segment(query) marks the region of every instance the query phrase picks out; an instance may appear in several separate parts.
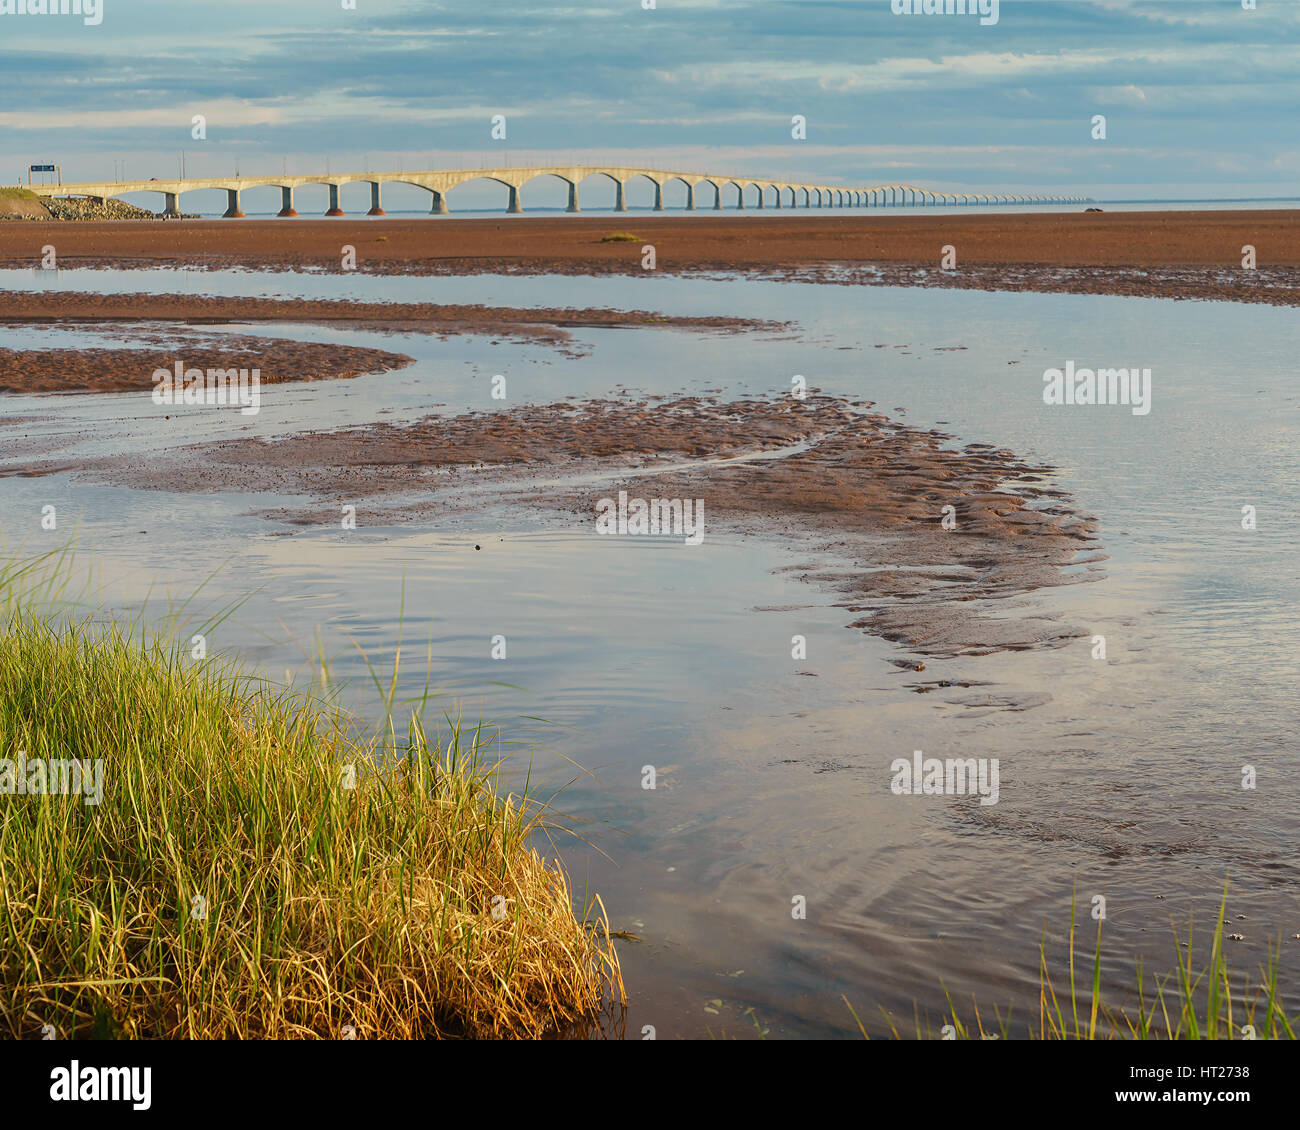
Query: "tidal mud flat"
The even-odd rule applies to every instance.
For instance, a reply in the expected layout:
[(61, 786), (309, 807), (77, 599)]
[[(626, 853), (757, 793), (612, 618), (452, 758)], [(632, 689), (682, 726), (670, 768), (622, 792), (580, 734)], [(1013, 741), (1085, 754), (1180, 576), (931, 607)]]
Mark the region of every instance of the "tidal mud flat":
[[(338, 300), (318, 300), (164, 294), (109, 294), (41, 291), (6, 294), (0, 313), (0, 324), (124, 325), (175, 323), (189, 326), (270, 323), (322, 324), (342, 328), (362, 328), (379, 332), (425, 333), (441, 336), (470, 333), (556, 347), (573, 353), (572, 328), (620, 328), (654, 326), (698, 331), (732, 333), (756, 329), (777, 330), (787, 328), (784, 324), (727, 316), (671, 316), (638, 310), (551, 308), (529, 309), (423, 303), (366, 303)], [(18, 384), (11, 391), (24, 391)]]
[(0, 393), (107, 392), (147, 391), (154, 387), (153, 374), (160, 369), (172, 371), (177, 356), (183, 356), (183, 366), (204, 371), (257, 370), (261, 383), (269, 384), (326, 379), (347, 379), (366, 373), (393, 371), (408, 365), (412, 360), (408, 355), (352, 346), (260, 338), (249, 335), (216, 337), (195, 332), (178, 348), (0, 349)]
[[(642, 275), (643, 245), (654, 245), (657, 273), (670, 274), (750, 273), (755, 277), (893, 285), (1125, 295), (1300, 305), (1300, 210), (1240, 211), (911, 215), (900, 212), (852, 216), (723, 214), (526, 217), (445, 220), (390, 217), (377, 222), (349, 219), (209, 220), (61, 225), (0, 224), (0, 267), (29, 267), (40, 263), (42, 245), (54, 239), (62, 267), (300, 270), (339, 272), (341, 246), (355, 247), (358, 273), (402, 275), (539, 274), (554, 275)], [(956, 268), (940, 270), (944, 246), (955, 248)], [(1257, 249), (1257, 269), (1243, 265), (1245, 247)], [(607, 241), (614, 231), (635, 238)]]
[(834, 592), (857, 626), (921, 654), (950, 656), (1063, 644), (1084, 634), (1080, 628), (1026, 612), (1016, 601), (1036, 589), (1095, 578), (1101, 562), (1095, 519), (1072, 508), (1067, 494), (1052, 485), (1050, 468), (1023, 462), (1013, 452), (977, 442), (953, 449), (949, 433), (907, 427), (857, 403), (813, 393), (806, 397), (722, 402), (700, 397), (570, 401), (491, 412), (427, 417), (411, 425), (373, 424), (272, 440), (248, 439), (187, 446), (142, 463), (130, 454), (46, 465), (39, 461), (10, 466), (5, 474), (33, 477), (56, 470), (131, 488), (192, 492), (241, 490), (303, 497), (301, 506), (261, 511), (266, 517), (303, 527), (336, 525), (340, 505), (356, 506), (368, 526), (430, 522), (483, 505), (484, 496), (552, 514), (563, 524), (594, 528), (602, 500), (621, 495), (687, 502), (709, 528), (795, 544), (814, 561), (800, 575)]
[[(1171, 413), (1172, 436), (1125, 409), (1046, 407), (1038, 367), (1062, 364), (1064, 333), (1095, 299), (737, 283), (734, 277), (650, 286), (607, 277), (576, 290), (587, 305), (760, 315), (731, 329), (657, 321), (530, 326), (508, 303), (551, 303), (565, 281), (475, 279), (473, 298), (505, 314), (487, 333), (437, 334), (390, 306), (372, 320), (306, 320), (204, 324), (222, 305), (177, 309), (195, 321), (140, 321), (141, 302), (104, 295), (109, 322), (14, 323), (23, 347), (87, 337), (189, 358), (192, 345), (260, 332), (416, 355), (414, 365), (353, 380), (286, 382), (269, 394), (263, 416), (155, 408), (142, 394), (17, 398), (0, 438), (13, 529), (31, 528), (45, 503), (58, 505), (61, 530), (83, 516), (105, 565), (152, 579), (162, 563), (190, 562), (179, 590), (233, 556), (232, 600), (254, 591), (246, 626), (226, 637), (288, 686), (304, 640), (320, 628), (329, 644), (361, 627), (364, 646), (401, 647), (401, 617), (429, 619), (435, 678), (516, 734), (533, 715), (576, 727), (549, 741), (568, 781), (574, 761), (600, 778), (563, 807), (617, 831), (565, 855), (609, 898), (617, 927), (644, 940), (620, 945), (637, 1023), (703, 1036), (719, 1013), (741, 1031), (753, 1005), (787, 1032), (854, 1032), (841, 998), (900, 1017), (943, 1011), (942, 978), (981, 1000), (1006, 983), (1032, 1013), (1042, 933), (1067, 921), (1073, 884), (1124, 883), (1131, 899), (1103, 977), (1126, 992), (1136, 957), (1164, 958), (1170, 915), (1182, 921), (1228, 870), (1245, 886), (1242, 958), (1254, 961), (1277, 930), (1294, 935), (1290, 804), (1247, 813), (1232, 780), (1216, 794), (1189, 778), (1188, 763), (1236, 765), (1240, 728), (1219, 739), (1200, 688), (1217, 684), (1268, 703), (1251, 737), (1258, 763), (1289, 747), (1292, 715), (1271, 678), (1208, 624), (1193, 655), (1177, 634), (1204, 624), (1204, 605), (1180, 601), (1181, 569), (1242, 569), (1236, 535), (1187, 547), (1168, 523), (1207, 499), (1206, 484), (1254, 483), (1260, 454), (1294, 448), (1256, 438), (1239, 446), (1243, 469), (1200, 442), (1214, 421)], [(1143, 324), (1088, 318), (1073, 355), (1124, 360), (1161, 349), (1156, 414), (1174, 378), (1252, 429), (1281, 425), (1294, 395), (1263, 343), (1286, 311), (1134, 302)], [(890, 761), (918, 749), (1002, 759), (999, 804), (901, 800), (888, 790)], [(620, 495), (703, 503), (704, 548), (681, 538), (599, 538), (600, 502)], [(790, 892), (813, 885), (845, 910), (814, 925), (815, 946), (770, 931)], [(349, 313), (352, 282), (335, 272), (310, 284)], [(427, 300), (431, 290), (411, 276), (366, 292)], [(510, 371), (511, 400), (489, 401), (484, 376)], [(340, 685), (365, 683), (365, 666), (335, 657)], [(638, 784), (649, 747), (662, 772), (654, 795)], [(496, 631), (510, 636), (509, 668), (486, 655)], [(804, 401), (788, 395), (793, 372), (818, 374)], [(1235, 338), (1209, 336), (1237, 313), (1246, 324)], [(1194, 683), (1184, 673), (1209, 652), (1217, 663)], [(566, 336), (507, 338), (504, 324)], [(340, 507), (355, 506), (357, 529), (340, 529)], [(1110, 640), (1108, 660), (1090, 655), (1098, 632)], [(795, 632), (811, 643), (806, 659), (790, 655)], [(1246, 640), (1271, 638), (1252, 622)]]
[(577, 328), (659, 327), (717, 333), (788, 329), (785, 324), (725, 316), (668, 316), (652, 312), (603, 309), (523, 309), (467, 305), (384, 303), (135, 293), (115, 295), (69, 292), (7, 293), (0, 315), (0, 324), (57, 326), (109, 336), (115, 330), (157, 344), (157, 348), (0, 349), (0, 392), (19, 394), (61, 392), (126, 392), (150, 389), (155, 370), (172, 368), (179, 356), (186, 370), (257, 369), (263, 384), (343, 378), (401, 369), (413, 360), (405, 354), (338, 343), (304, 342), (275, 337), (204, 333), (203, 326), (275, 324), (320, 325), (385, 333), (420, 333), (442, 337), (470, 334), (552, 348), (569, 357), (583, 355), (571, 332)]

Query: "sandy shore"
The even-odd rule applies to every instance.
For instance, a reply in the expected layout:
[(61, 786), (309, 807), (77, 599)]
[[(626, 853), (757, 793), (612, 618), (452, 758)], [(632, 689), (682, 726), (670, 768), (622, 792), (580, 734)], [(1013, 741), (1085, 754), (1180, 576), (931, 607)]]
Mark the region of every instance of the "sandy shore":
[(785, 324), (729, 316), (669, 316), (647, 311), (598, 308), (508, 308), (473, 305), (418, 303), (367, 303), (341, 300), (203, 296), (143, 293), (123, 294), (37, 291), (6, 294), (0, 310), (0, 322), (178, 321), (191, 323), (290, 322), (357, 325), (370, 329), (394, 328), (404, 332), (456, 333), (465, 332), (491, 333), (515, 331), (521, 327), (606, 328), (659, 326), (689, 329), (732, 331), (787, 328)]
[(885, 263), (938, 264), (942, 245), (954, 243), (962, 263), (1132, 267), (1212, 266), (1238, 269), (1244, 244), (1257, 246), (1260, 266), (1300, 266), (1300, 210), (1018, 214), (1014, 213), (912, 216), (902, 210), (877, 216), (737, 214), (583, 216), (440, 220), (436, 218), (219, 220), (124, 223), (90, 222), (74, 225), (0, 224), (0, 265), (37, 266), (47, 230), (56, 233), (59, 261), (63, 266), (221, 263), (251, 266), (309, 266), (338, 271), (343, 244), (356, 247), (358, 270), (420, 273), (433, 268), (455, 273), (521, 267), (534, 270), (640, 270), (641, 243), (601, 243), (602, 237), (615, 232), (637, 233), (656, 246), (658, 269), (773, 268), (819, 263)]
[(830, 590), (853, 615), (850, 623), (928, 656), (1062, 645), (1082, 632), (1064, 623), (1016, 612), (1011, 598), (1041, 587), (1071, 583), (1089, 576), (1063, 567), (1102, 559), (1095, 546), (1096, 521), (1075, 511), (1050, 480), (1050, 469), (1023, 462), (1009, 451), (978, 443), (951, 449), (947, 433), (909, 428), (871, 411), (872, 405), (815, 395), (722, 403), (704, 398), (576, 401), (422, 420), (412, 425), (374, 424), (265, 441), (253, 439), (203, 444), (159, 454), (144, 464), (132, 455), (14, 466), (5, 473), (27, 475), (69, 471), (120, 486), (190, 492), (256, 489), (302, 497), (301, 505), (263, 514), (291, 525), (337, 527), (340, 502), (355, 505), (363, 527), (432, 521), (501, 502), (549, 512), (559, 522), (593, 532), (598, 500), (626, 489), (631, 497), (703, 499), (706, 528), (784, 540), (812, 558), (799, 575)]
[[(523, 309), (460, 305), (361, 303), (347, 301), (214, 297), (167, 294), (102, 294), (41, 291), (7, 294), (0, 308), (0, 324), (66, 323), (81, 326), (180, 323), (190, 326), (236, 323), (313, 323), (381, 331), (446, 335), (472, 333), (555, 347), (574, 357), (582, 354), (568, 330), (580, 327), (618, 328), (655, 326), (689, 330), (727, 333), (787, 329), (787, 324), (724, 316), (667, 316), (651, 312), (602, 309)], [(136, 385), (97, 381), (92, 366), (75, 364), (71, 358), (52, 358), (50, 363), (59, 373), (79, 375), (70, 382), (46, 373), (55, 384), (40, 384), (36, 376), (52, 351), (1, 351), (0, 356), (0, 391), (32, 392), (74, 389), (113, 391)], [(356, 372), (328, 372), (328, 348), (258, 338), (256, 347), (266, 365), (287, 375), (278, 379), (309, 379), (320, 376), (350, 376)], [(108, 369), (124, 372), (139, 359), (124, 357), (120, 364), (105, 350), (96, 357)], [(339, 348), (340, 366), (366, 351)], [(306, 365), (310, 371), (307, 377), (288, 377), (294, 365)]]
[(30, 350), (0, 349), (0, 393), (97, 392), (149, 391), (154, 387), (153, 374), (158, 369), (171, 370), (179, 358), (187, 368), (258, 370), (262, 384), (343, 378), (398, 369), (414, 361), (407, 355), (351, 346), (243, 336), (196, 338), (169, 348), (101, 348)]
[[(944, 215), (916, 216), (900, 212), (871, 216), (765, 214), (746, 213), (457, 219), (319, 219), (56, 224), (0, 223), (0, 267), (36, 266), (42, 245), (54, 240), (62, 267), (171, 267), (339, 270), (343, 245), (355, 247), (357, 271), (379, 274), (453, 275), (478, 273), (641, 274), (642, 246), (654, 244), (658, 272), (745, 272), (771, 278), (850, 283), (1108, 294), (1300, 305), (1300, 212), (1296, 210)], [(957, 249), (957, 270), (938, 269), (943, 246)], [(1255, 247), (1259, 270), (1242, 269), (1243, 246)], [(630, 242), (601, 242), (616, 231), (638, 236)]]

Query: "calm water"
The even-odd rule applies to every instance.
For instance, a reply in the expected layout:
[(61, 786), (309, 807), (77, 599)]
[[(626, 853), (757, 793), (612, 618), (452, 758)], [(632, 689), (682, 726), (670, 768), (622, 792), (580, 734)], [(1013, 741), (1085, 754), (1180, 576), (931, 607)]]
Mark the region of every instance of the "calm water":
[[(1295, 314), (1288, 309), (1101, 297), (800, 285), (692, 279), (402, 278), (226, 272), (63, 272), (58, 279), (7, 270), (0, 286), (540, 305), (608, 305), (676, 313), (740, 314), (797, 323), (789, 332), (723, 337), (657, 329), (576, 330), (585, 357), (479, 337), (435, 338), (292, 326), (255, 331), (397, 349), (418, 360), (395, 374), (264, 389), (260, 417), (201, 410), (161, 422), (146, 395), (0, 397), (0, 457), (133, 450), (501, 406), (487, 399), (485, 375), (507, 374), (513, 404), (616, 392), (784, 394), (794, 373), (826, 391), (869, 400), (900, 419), (1052, 463), (1080, 506), (1099, 517), (1108, 560), (1103, 581), (1034, 594), (1023, 606), (1107, 637), (1107, 659), (1094, 660), (1089, 639), (1058, 650), (928, 662), (924, 677), (894, 667), (894, 646), (844, 626), (853, 616), (797, 575), (810, 558), (758, 540), (710, 535), (698, 549), (651, 539), (599, 539), (591, 529), (493, 505), (454, 521), (358, 530), (284, 528), (254, 513), (286, 501), (254, 492), (193, 496), (45, 479), (0, 478), (0, 522), (9, 547), (38, 548), (75, 529), (81, 560), (98, 570), (97, 600), (124, 614), (186, 597), (216, 570), (183, 631), (232, 598), (248, 600), (211, 638), (278, 677), (312, 682), (323, 651), (348, 703), (373, 716), (378, 708), (353, 640), (382, 665), (404, 636), (405, 691), (418, 694), (430, 672), (447, 708), (491, 719), (584, 827), (587, 842), (557, 841), (574, 880), (602, 892), (614, 925), (644, 939), (620, 948), (631, 999), (628, 1032), (653, 1023), (660, 1038), (718, 1033), (828, 1036), (856, 1031), (842, 994), (875, 1033), (884, 1007), (908, 1035), (915, 1003), (938, 1024), (944, 989), (1026, 1021), (1036, 1018), (1039, 937), (1058, 958), (1073, 896), (1106, 898), (1104, 977), (1110, 1002), (1129, 1001), (1135, 963), (1166, 973), (1193, 913), (1200, 947), (1229, 875), (1233, 966), (1253, 970), (1280, 940), (1289, 1011), (1299, 1008), (1300, 904), (1295, 846), (1300, 827), (1296, 708), (1300, 592)], [(892, 795), (888, 762), (916, 751), (1000, 759), (1000, 803)], [(1153, 411), (1139, 418), (1124, 407), (1045, 406), (1042, 371), (1066, 363), (1153, 369)], [(103, 346), (104, 336), (79, 329), (6, 328), (4, 345)], [(40, 506), (58, 506), (60, 536), (39, 532)], [(989, 684), (914, 693), (919, 679)], [(793, 634), (808, 637), (807, 660), (789, 658)], [(489, 658), (495, 634), (508, 637), (508, 659)], [(1257, 507), (1258, 529), (1241, 529), (1241, 506)], [(1241, 789), (1243, 765), (1257, 768), (1258, 789)], [(645, 764), (657, 768), (657, 789), (639, 787)], [(791, 918), (793, 897), (806, 898), (807, 919)]]

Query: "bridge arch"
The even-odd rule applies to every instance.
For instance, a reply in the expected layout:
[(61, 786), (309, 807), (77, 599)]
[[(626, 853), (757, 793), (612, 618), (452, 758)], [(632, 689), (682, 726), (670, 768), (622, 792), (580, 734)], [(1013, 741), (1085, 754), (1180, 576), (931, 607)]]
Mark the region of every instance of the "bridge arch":
[(723, 202), (722, 187), (724, 182), (714, 178), (705, 178), (700, 181), (698, 186), (702, 186), (706, 184), (712, 187), (714, 191), (714, 197), (711, 206), (713, 210), (721, 210), (723, 207)]
[(607, 181), (613, 186), (614, 193), (612, 206), (615, 211), (626, 211), (625, 193), (622, 180), (612, 173), (604, 170), (591, 170), (578, 177), (573, 187), (573, 202), (576, 206), (579, 201), (579, 195), (585, 185), (594, 178)]
[(737, 191), (737, 202), (736, 206), (738, 210), (744, 210), (744, 189), (741, 182), (734, 180), (727, 180), (722, 182), (719, 191), (719, 202), (718, 206), (722, 208), (723, 190), (730, 187), (734, 187)]
[[(471, 171), (462, 176), (446, 183), (442, 193), (444, 199), (453, 191), (478, 181), (482, 181), (500, 185), (508, 190), (508, 200), (507, 213), (516, 214), (523, 212), (520, 197), (520, 185), (486, 171), (477, 173)], [(438, 203), (435, 197), (435, 208)]]
[[(565, 187), (565, 196), (567, 200), (566, 212), (575, 213), (580, 211), (578, 185), (578, 181), (559, 169), (539, 169), (519, 178), (518, 182), (514, 187), (521, 193), (524, 187), (531, 185), (536, 181), (555, 180)], [(437, 201), (435, 197), (435, 206)]]
[(674, 174), (664, 178), (661, 186), (663, 203), (665, 207), (669, 207), (668, 190), (670, 185), (678, 184), (682, 185), (685, 191), (684, 207), (688, 210), (695, 210), (695, 179), (679, 174)]

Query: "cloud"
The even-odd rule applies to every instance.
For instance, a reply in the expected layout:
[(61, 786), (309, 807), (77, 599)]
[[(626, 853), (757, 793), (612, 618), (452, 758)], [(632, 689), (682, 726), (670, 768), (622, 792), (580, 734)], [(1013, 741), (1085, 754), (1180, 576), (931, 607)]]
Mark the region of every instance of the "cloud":
[[(1283, 178), (1275, 139), (1290, 136), (1300, 81), (1292, 62), (1300, 35), (1300, 3), (1271, 3), (1251, 13), (1223, 0), (1003, 0), (999, 25), (988, 27), (953, 18), (895, 18), (884, 0), (666, 0), (650, 11), (631, 0), (549, 6), (512, 0), (364, 3), (351, 12), (318, 0), (231, 0), (220, 5), (110, 0), (100, 29), (44, 20), (0, 37), (0, 140), (21, 158), (38, 138), (57, 146), (66, 171), (85, 161), (98, 175), (108, 149), (151, 162), (188, 145), (191, 114), (207, 115), (211, 140), (195, 160), (281, 163), (284, 154), (346, 163), (366, 151), (418, 158), (433, 152), (491, 155), (490, 115), (507, 114), (511, 151), (747, 152), (802, 165), (811, 179), (856, 176), (870, 157), (866, 139), (909, 164), (917, 179), (948, 177), (953, 154), (961, 154), (963, 176), (1017, 176), (1026, 184), (1089, 184), (1098, 173), (1098, 150), (1076, 144), (1080, 128), (1100, 106), (1111, 116), (1112, 137), (1142, 138), (1134, 162), (1162, 161), (1162, 176), (1198, 181), (1225, 165), (1242, 179)], [(808, 117), (809, 143), (792, 142), (788, 123), (795, 112)]]

